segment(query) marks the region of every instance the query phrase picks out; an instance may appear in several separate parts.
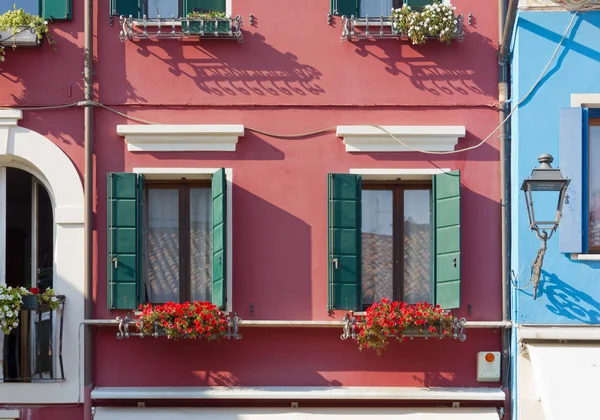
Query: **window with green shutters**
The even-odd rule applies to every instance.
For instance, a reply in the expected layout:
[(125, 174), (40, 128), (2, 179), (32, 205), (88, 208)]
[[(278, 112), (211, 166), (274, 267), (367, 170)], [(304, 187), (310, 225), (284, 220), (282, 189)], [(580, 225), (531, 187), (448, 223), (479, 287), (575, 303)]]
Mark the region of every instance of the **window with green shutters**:
[(212, 11), (219, 12), (226, 12), (226, 0), (110, 0), (110, 14), (118, 16), (132, 16), (135, 18), (141, 18), (145, 15), (149, 18), (156, 18), (158, 15), (164, 18), (175, 17), (184, 17), (193, 12), (208, 12)]
[(329, 211), (329, 309), (361, 310), (384, 298), (413, 303), (425, 301), (440, 304), (445, 310), (460, 306), (460, 174), (456, 171), (433, 176), (431, 182), (407, 183), (379, 183), (362, 180), (360, 175), (348, 174), (328, 174)]
[(215, 171), (212, 180), (170, 181), (144, 180), (142, 175), (131, 173), (108, 173), (108, 303), (110, 309), (135, 309), (141, 303), (155, 303), (197, 301), (211, 301), (221, 308), (226, 307), (226, 218), (227, 210), (225, 170)]
[(364, 17), (368, 16), (370, 17), (391, 16), (391, 8), (400, 8), (405, 4), (410, 6), (413, 10), (421, 10), (426, 4), (433, 4), (436, 0), (330, 0), (330, 13), (334, 15), (344, 16)]
[(12, 9), (13, 5), (18, 9), (22, 9), (27, 13), (40, 16), (45, 19), (50, 20), (68, 20), (72, 19), (72, 0), (12, 0), (6, 2), (7, 6), (2, 10), (0, 10), (0, 13), (4, 13), (10, 8)]

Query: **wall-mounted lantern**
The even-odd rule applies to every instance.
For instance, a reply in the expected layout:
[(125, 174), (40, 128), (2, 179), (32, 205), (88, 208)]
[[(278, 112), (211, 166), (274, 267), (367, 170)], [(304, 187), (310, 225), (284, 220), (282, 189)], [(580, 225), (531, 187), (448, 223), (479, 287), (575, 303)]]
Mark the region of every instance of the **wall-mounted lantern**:
[(523, 181), (521, 189), (524, 193), (530, 228), (542, 242), (542, 244), (532, 265), (533, 298), (536, 299), (538, 286), (547, 242), (558, 228), (562, 213), (562, 209), (570, 179), (564, 178), (559, 168), (552, 168), (553, 157), (548, 154), (543, 154), (538, 159), (540, 164), (539, 168), (534, 168), (530, 176)]

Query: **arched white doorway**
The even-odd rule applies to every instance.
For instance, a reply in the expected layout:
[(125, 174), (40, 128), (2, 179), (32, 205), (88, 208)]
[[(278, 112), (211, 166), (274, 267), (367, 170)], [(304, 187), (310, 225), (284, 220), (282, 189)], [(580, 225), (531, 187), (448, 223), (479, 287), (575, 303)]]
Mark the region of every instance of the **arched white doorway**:
[[(0, 283), (7, 283), (7, 248), (11, 246), (6, 240), (17, 241), (8, 234), (7, 216), (16, 213), (8, 208), (18, 195), (8, 190), (27, 184), (32, 186), (32, 197), (37, 188), (46, 192), (52, 214), (51, 219), (46, 215), (44, 219), (51, 224), (52, 235), (51, 252), (43, 252), (52, 257), (52, 285), (56, 292), (66, 296), (62, 350), (66, 381), (58, 383), (53, 382), (35, 383), (0, 383), (0, 404), (8, 403), (17, 404), (72, 403), (81, 401), (80, 337), (78, 333), (79, 325), (84, 317), (84, 257), (83, 253), (84, 241), (83, 208), (84, 199), (82, 183), (76, 168), (64, 152), (52, 141), (34, 131), (18, 126), (18, 122), (22, 117), (21, 110), (0, 110)], [(32, 249), (28, 265), (34, 265), (36, 252)], [(29, 238), (29, 244), (36, 241)], [(45, 200), (42, 192), (40, 200)]]

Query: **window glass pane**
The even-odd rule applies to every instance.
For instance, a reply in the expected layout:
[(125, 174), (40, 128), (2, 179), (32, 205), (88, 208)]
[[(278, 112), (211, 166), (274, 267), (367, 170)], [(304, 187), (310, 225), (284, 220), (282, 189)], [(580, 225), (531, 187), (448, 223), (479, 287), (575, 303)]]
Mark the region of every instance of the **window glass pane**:
[(211, 264), (212, 258), (212, 197), (210, 188), (192, 188), (190, 191), (190, 252), (191, 300), (211, 301), (212, 283), (212, 268)]
[(159, 16), (166, 18), (175, 17), (179, 17), (179, 0), (148, 0), (148, 18), (155, 18)]
[(148, 189), (147, 238), (147, 291), (149, 303), (162, 303), (170, 301), (179, 302), (179, 193), (177, 189)]
[(404, 239), (404, 301), (408, 303), (414, 303), (426, 301), (431, 303), (432, 299), (431, 280), (431, 261), (432, 255), (431, 232), (431, 190), (404, 190)]
[(38, 4), (38, 0), (0, 0), (0, 14), (4, 13), (9, 10), (13, 10), (13, 5), (16, 5), (16, 9), (23, 9), (27, 13), (35, 15), (39, 15)]
[(362, 274), (363, 304), (368, 305), (381, 300), (382, 297), (393, 298), (393, 192), (389, 190), (362, 190)]
[(393, 0), (362, 0), (360, 3), (360, 16), (363, 17), (369, 16), (370, 17), (378, 17), (382, 16), (387, 17), (391, 15), (391, 11), (393, 3)]
[(600, 166), (596, 163), (600, 162), (600, 126), (590, 126), (589, 155), (589, 228), (589, 245), (593, 247), (600, 247)]

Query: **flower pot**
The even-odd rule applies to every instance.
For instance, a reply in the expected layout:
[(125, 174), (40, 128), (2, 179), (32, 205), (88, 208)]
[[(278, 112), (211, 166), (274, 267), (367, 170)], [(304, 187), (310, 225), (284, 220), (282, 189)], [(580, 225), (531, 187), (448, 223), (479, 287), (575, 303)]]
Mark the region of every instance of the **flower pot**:
[(38, 307), (37, 295), (31, 294), (33, 295), (28, 295), (22, 296), (22, 302), (21, 309), (24, 310), (36, 310)]
[[(190, 21), (189, 24), (189, 28), (185, 28), (192, 34), (213, 34), (216, 32), (220, 34), (228, 34), (231, 30), (231, 21), (227, 19), (228, 20), (211, 20), (208, 19), (204, 20)], [(187, 26), (185, 22), (184, 21), (184, 26)]]
[(19, 27), (15, 34), (11, 29), (3, 30), (5, 31), (0, 30), (0, 46), (36, 46), (40, 44), (40, 40), (38, 37), (36, 32), (32, 28), (26, 27)]

